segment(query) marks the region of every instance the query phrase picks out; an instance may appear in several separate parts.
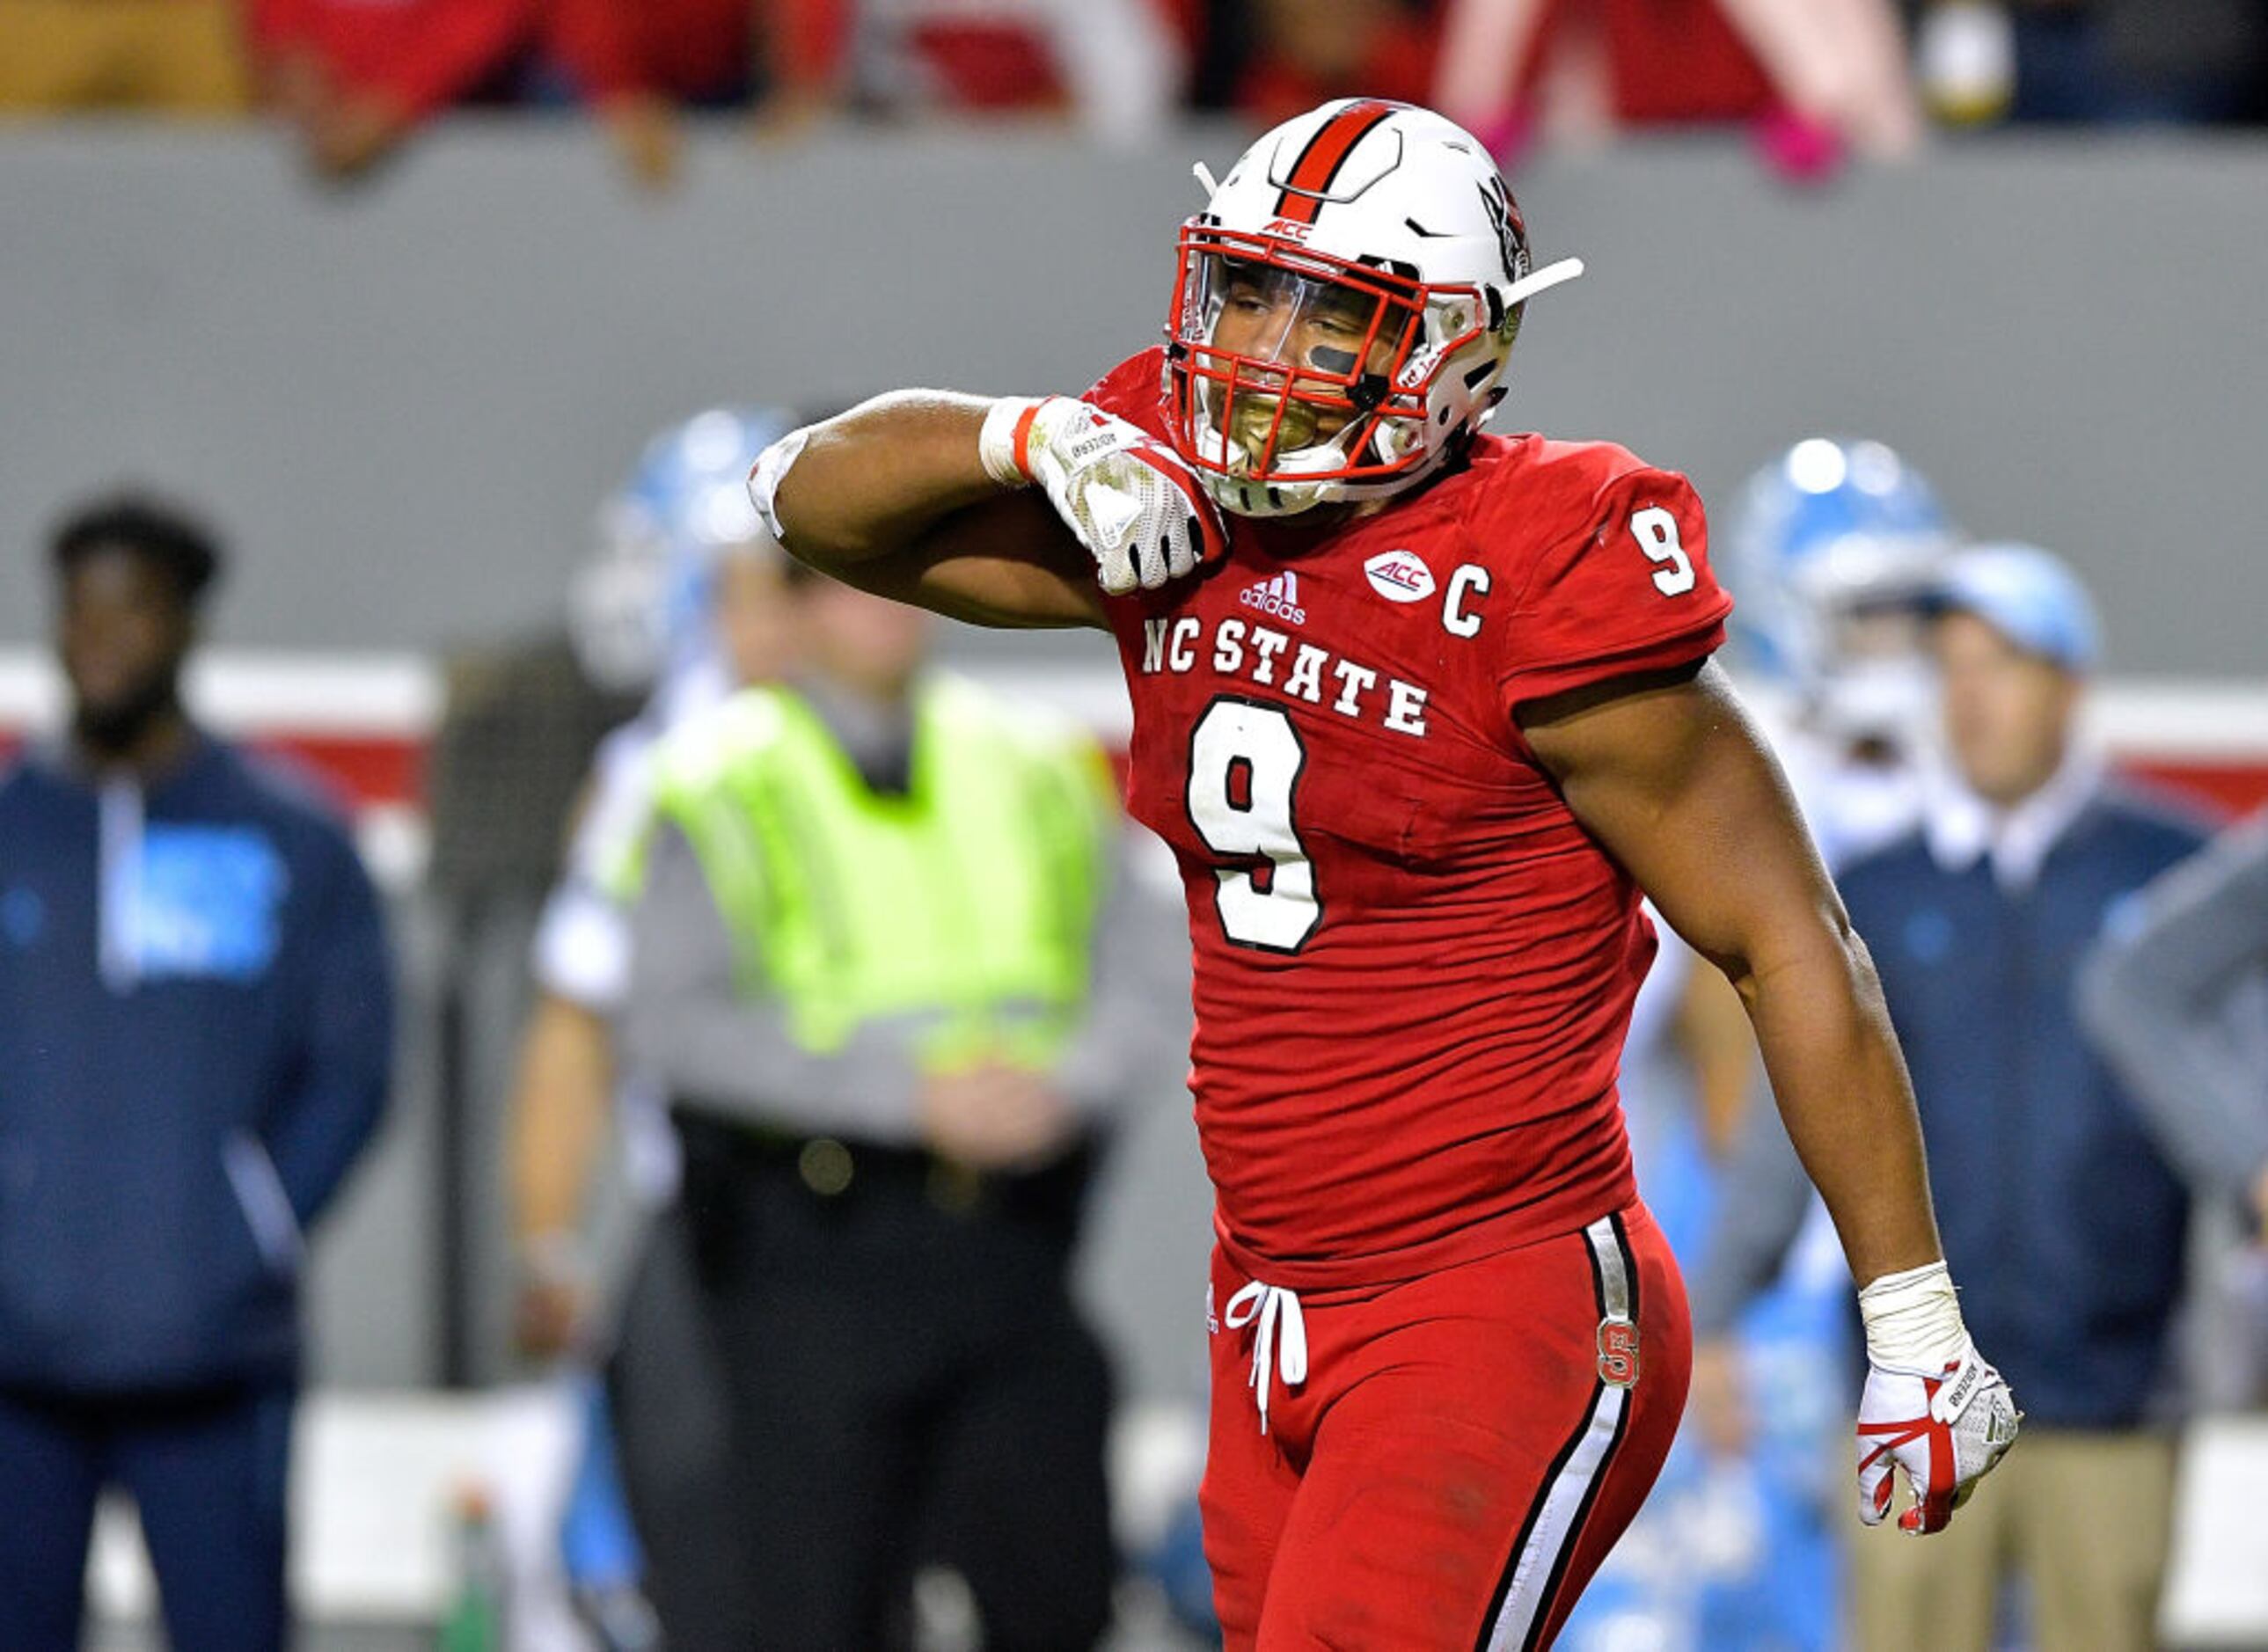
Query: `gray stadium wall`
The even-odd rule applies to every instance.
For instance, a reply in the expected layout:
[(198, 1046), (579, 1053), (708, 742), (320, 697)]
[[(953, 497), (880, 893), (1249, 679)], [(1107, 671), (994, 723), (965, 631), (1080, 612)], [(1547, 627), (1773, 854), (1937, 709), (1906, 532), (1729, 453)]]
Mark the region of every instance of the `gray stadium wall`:
[[(591, 132), (535, 121), (450, 126), (364, 189), (318, 193), (270, 136), (109, 124), (16, 128), (0, 144), (0, 644), (31, 640), (42, 624), (33, 547), (57, 507), (92, 485), (148, 476), (208, 502), (243, 548), (243, 574), (219, 618), (224, 640), (272, 648), (436, 649), (553, 613), (566, 571), (590, 543), (594, 505), (648, 431), (711, 399), (824, 402), (910, 381), (987, 390), (1074, 389), (1155, 334), (1166, 305), (1174, 224), (1199, 199), (1188, 164), (1233, 157), (1235, 129), (1191, 128), (1141, 152), (1101, 153), (1042, 134), (846, 134), (762, 151), (722, 130), (694, 147), (682, 188), (660, 200), (633, 195)], [(1694, 477), (1712, 503), (1769, 451), (1815, 428), (1873, 432), (1907, 450), (1976, 532), (2034, 539), (2069, 554), (2097, 586), (2118, 672), (2191, 675), (2258, 672), (2268, 582), (2251, 500), (2268, 409), (2268, 329), (2259, 309), (2268, 235), (2268, 143), (2080, 138), (1947, 143), (1920, 164), (1802, 192), (1769, 180), (1734, 142), (1662, 142), (1543, 162), (1515, 180), (1543, 256), (1585, 255), (1591, 275), (1535, 305), (1517, 360), (1512, 425), (1617, 439)]]

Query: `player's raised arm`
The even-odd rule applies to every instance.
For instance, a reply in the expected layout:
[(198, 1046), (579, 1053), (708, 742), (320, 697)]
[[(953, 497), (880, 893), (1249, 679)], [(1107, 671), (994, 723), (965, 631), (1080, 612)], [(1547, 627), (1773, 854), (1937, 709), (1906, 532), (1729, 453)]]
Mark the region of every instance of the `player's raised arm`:
[(1530, 748), (1559, 782), (1571, 810), (1635, 877), (1680, 935), (1727, 973), (1748, 1008), (1790, 1136), (1833, 1216), (1861, 1295), (1872, 1369), (1859, 1428), (1861, 1515), (1872, 1523), (1888, 1511), (1893, 1460), (1909, 1470), (1919, 1501), (1909, 1529), (1934, 1530), (2014, 1436), (2015, 1413), (2004, 1385), (1970, 1345), (1940, 1256), (1913, 1097), (1871, 961), (1801, 825), (1784, 777), (1717, 668), (1707, 664), (1610, 679), (1523, 704), (1518, 717)]
[(989, 400), (941, 392), (906, 391), (879, 397), (826, 422), (798, 430), (764, 452), (751, 478), (751, 492), (781, 543), (801, 560), (851, 584), (976, 623), (1008, 627), (1102, 625), (1101, 591), (1125, 591), (1184, 574), (1222, 544), (1218, 516), (1174, 455), (1134, 426), (1070, 398)]

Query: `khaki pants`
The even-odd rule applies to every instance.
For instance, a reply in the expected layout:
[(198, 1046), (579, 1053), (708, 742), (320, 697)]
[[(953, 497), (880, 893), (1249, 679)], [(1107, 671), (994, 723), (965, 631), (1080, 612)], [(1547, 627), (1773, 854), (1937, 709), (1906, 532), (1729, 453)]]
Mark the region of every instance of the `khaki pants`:
[(1874, 1529), (1852, 1526), (1850, 1598), (1853, 1645), (1862, 1652), (1990, 1652), (1999, 1586), (2013, 1571), (2024, 1577), (2031, 1602), (2031, 1643), (2042, 1652), (2146, 1652), (2154, 1645), (2154, 1619), (2169, 1539), (2176, 1452), (2170, 1437), (2146, 1432), (2094, 1433), (2029, 1428), (1945, 1531), (1922, 1539), (1897, 1531), (1891, 1522)]
[(137, 108), (191, 114), (228, 115), (242, 112), (250, 103), (250, 75), (236, 0), (0, 0), (0, 111), (52, 113), (102, 108)]

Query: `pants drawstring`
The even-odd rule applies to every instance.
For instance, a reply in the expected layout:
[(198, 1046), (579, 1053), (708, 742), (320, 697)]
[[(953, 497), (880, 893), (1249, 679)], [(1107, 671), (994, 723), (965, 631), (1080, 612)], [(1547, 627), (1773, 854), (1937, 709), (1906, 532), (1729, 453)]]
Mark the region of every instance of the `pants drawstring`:
[(1278, 1376), (1288, 1389), (1304, 1383), (1307, 1374), (1307, 1347), (1302, 1308), (1295, 1292), (1255, 1280), (1242, 1287), (1228, 1301), (1223, 1323), (1232, 1331), (1255, 1323), (1256, 1328), (1249, 1384), (1256, 1391), (1261, 1433), (1267, 1434), (1270, 1396), (1274, 1378)]

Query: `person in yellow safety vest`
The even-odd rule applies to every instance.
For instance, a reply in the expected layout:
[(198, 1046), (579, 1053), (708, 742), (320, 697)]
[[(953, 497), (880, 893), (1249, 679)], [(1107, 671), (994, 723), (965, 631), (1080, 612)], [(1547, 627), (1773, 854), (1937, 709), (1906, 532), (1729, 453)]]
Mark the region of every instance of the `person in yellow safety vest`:
[(673, 1277), (691, 1296), (722, 1372), (738, 1570), (702, 1626), (698, 1644), (799, 1648), (887, 1646), (904, 1634), (915, 1568), (946, 1564), (970, 1585), (990, 1648), (1078, 1648), (1105, 1633), (1116, 1568), (1103, 1462), (1111, 1373), (1072, 1301), (1066, 1275), (1096, 1149), (1116, 1106), (1171, 1089), (1187, 1039), (1174, 996), (1146, 978), (1184, 965), (1172, 905), (1123, 871), (1125, 833), (1105, 760), (1092, 738), (924, 667), (927, 621), (919, 613), (824, 580), (793, 592), (804, 667), (787, 686), (749, 688), (670, 736), (659, 760), (656, 823), (641, 872), (623, 1043), (630, 1061), (666, 1090), (685, 1161), (680, 1203), (656, 1227), (641, 1280)]

